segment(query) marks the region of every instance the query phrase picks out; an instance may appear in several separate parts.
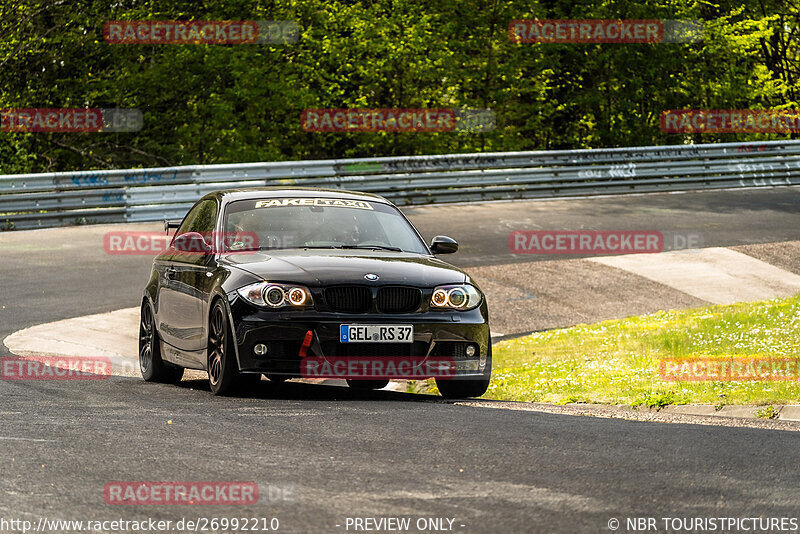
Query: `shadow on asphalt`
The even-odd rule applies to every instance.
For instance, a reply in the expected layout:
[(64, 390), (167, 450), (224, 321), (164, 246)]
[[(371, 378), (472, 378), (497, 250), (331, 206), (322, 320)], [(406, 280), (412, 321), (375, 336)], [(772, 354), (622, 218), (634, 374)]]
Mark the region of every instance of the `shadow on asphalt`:
[[(410, 393), (387, 390), (356, 390), (345, 385), (344, 380), (340, 384), (318, 384), (288, 381), (283, 383), (271, 382), (264, 378), (258, 385), (221, 398), (233, 399), (237, 398), (246, 399), (315, 401), (377, 401), (452, 404), (468, 401), (474, 402), (479, 401), (483, 404), (492, 404), (505, 405), (516, 402), (481, 398), (444, 398), (438, 395), (425, 393)], [(215, 398), (211, 393), (207, 379), (185, 379), (176, 385), (148, 383), (139, 378), (131, 377), (113, 377), (114, 379), (140, 383), (144, 387), (168, 388), (173, 391), (187, 390), (198, 391), (208, 395), (209, 399)]]
[[(229, 396), (235, 398), (271, 399), (292, 400), (307, 400), (311, 401), (326, 400), (375, 401), (434, 402), (452, 402), (437, 395), (414, 393), (407, 393), (388, 390), (365, 391), (352, 389), (346, 386), (292, 382), (276, 383), (263, 379), (258, 385)], [(205, 391), (211, 395), (207, 380), (184, 380), (174, 387)]]

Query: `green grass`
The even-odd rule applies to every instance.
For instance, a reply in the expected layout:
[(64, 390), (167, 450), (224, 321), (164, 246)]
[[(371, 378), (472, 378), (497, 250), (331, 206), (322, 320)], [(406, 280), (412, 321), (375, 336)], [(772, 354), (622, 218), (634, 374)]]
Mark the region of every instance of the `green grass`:
[(800, 400), (800, 381), (755, 381), (669, 382), (659, 378), (658, 365), (661, 358), (800, 358), (800, 295), (791, 298), (661, 313), (543, 332), (495, 344), (493, 351), (493, 378), (485, 398), (509, 400), (559, 403), (576, 402), (626, 404), (659, 408), (671, 404), (703, 403), (720, 407), (726, 404), (749, 404), (762, 405), (796, 403)]
[(769, 419), (773, 419), (778, 418), (779, 412), (775, 410), (774, 406), (769, 405), (764, 408), (756, 412), (756, 416), (759, 418)]

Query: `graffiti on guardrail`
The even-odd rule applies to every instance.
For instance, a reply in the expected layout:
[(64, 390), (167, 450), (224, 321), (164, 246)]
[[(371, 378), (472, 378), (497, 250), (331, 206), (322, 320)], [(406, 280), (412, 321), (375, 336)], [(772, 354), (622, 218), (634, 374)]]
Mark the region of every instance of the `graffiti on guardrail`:
[(701, 147), (695, 146), (682, 146), (678, 147), (672, 147), (658, 148), (651, 150), (647, 150), (624, 152), (588, 151), (585, 153), (568, 157), (571, 163), (578, 163), (604, 161), (610, 161), (622, 159), (627, 160), (645, 160), (668, 159), (678, 157), (702, 157)]
[(606, 176), (614, 178), (625, 177), (636, 177), (636, 164), (631, 162), (624, 164), (612, 164), (609, 169), (589, 169), (578, 171), (578, 178), (602, 178)]
[(626, 164), (618, 164), (612, 165), (608, 172), (611, 177), (636, 177), (636, 164), (632, 163), (628, 163)]
[[(177, 179), (178, 171), (154, 172), (144, 170), (142, 171), (136, 171), (119, 175), (119, 181), (123, 182), (128, 185), (141, 185), (173, 181)], [(74, 185), (81, 186), (96, 186), (111, 185), (110, 178), (114, 177), (101, 171), (94, 172), (74, 173), (70, 176), (70, 180)]]
[(496, 164), (501, 160), (496, 157), (477, 155), (473, 156), (434, 157), (415, 159), (401, 159), (383, 164), (384, 170), (390, 171), (439, 170), (437, 169), (446, 170), (459, 169), (472, 167), (476, 168), (481, 166), (488, 167)]
[(753, 145), (747, 144), (749, 145), (744, 145), (737, 147), (736, 151), (740, 153), (743, 152), (761, 152), (766, 151), (768, 147), (765, 145)]
[(174, 181), (177, 177), (177, 169), (176, 171), (161, 173), (163, 172), (148, 172), (146, 171), (127, 174), (123, 176), (125, 183), (135, 185), (141, 185), (151, 183), (155, 183), (167, 181)]
[(436, 170), (441, 169), (446, 170), (484, 166), (488, 167), (497, 163), (499, 159), (495, 157), (487, 157), (476, 155), (474, 156), (435, 157), (415, 159), (401, 159), (394, 161), (383, 163), (384, 170), (390, 171)]
[(109, 185), (109, 181), (107, 176), (102, 174), (88, 172), (90, 173), (74, 173), (70, 178), (73, 184), (80, 186), (90, 186)]
[(729, 172), (736, 174), (740, 177), (739, 184), (743, 187), (751, 186), (760, 187), (793, 185), (792, 179), (788, 176), (784, 176), (784, 170), (791, 170), (793, 166), (796, 169), (800, 168), (800, 162), (787, 162), (785, 161), (780, 164), (766, 163), (742, 163), (728, 166)]
[(745, 187), (764, 187), (777, 186), (794, 185), (791, 179), (787, 177), (781, 178), (756, 178), (740, 179), (739, 182), (740, 186)]
[(391, 161), (379, 163), (375, 162), (353, 162), (334, 165), (334, 171), (350, 173), (360, 172), (365, 173), (390, 172), (407, 172), (431, 170), (449, 170), (473, 168), (486, 168), (497, 164), (503, 159), (493, 156), (477, 155), (433, 156), (424, 156), (413, 159), (401, 158)]

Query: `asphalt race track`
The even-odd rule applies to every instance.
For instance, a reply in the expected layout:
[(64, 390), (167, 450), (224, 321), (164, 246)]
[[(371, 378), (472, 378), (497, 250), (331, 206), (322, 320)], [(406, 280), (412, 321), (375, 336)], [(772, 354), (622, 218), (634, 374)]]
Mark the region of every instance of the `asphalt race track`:
[[(436, 234), (447, 234), (459, 240), (461, 248), (457, 254), (447, 257), (447, 261), (462, 267), (558, 259), (558, 256), (512, 255), (508, 248), (508, 235), (512, 230), (565, 229), (659, 230), (668, 235), (671, 231), (700, 234), (703, 246), (731, 246), (796, 240), (800, 239), (800, 225), (796, 222), (800, 208), (800, 187), (777, 188), (607, 197), (545, 201), (509, 202), (413, 207), (404, 210), (428, 241)], [(19, 329), (56, 320), (138, 306), (152, 261), (148, 256), (107, 255), (102, 247), (102, 235), (110, 230), (161, 230), (160, 222), (145, 225), (97, 226), (0, 233), (0, 307), (0, 339)], [(9, 354), (1, 344), (0, 354)]]
[[(182, 387), (151, 385), (138, 380), (113, 378), (108, 381), (36, 384), (3, 383), (1, 480), (3, 496), (0, 511), (4, 517), (71, 519), (218, 517), (278, 517), (282, 532), (342, 532), (347, 517), (397, 516), (454, 518), (454, 532), (607, 532), (608, 519), (638, 516), (792, 516), (798, 509), (800, 434), (793, 432), (637, 422), (458, 406), (414, 395), (385, 392), (357, 395), (344, 388), (290, 383), (276, 389), (264, 383), (260, 392), (244, 398), (213, 398), (201, 383), (184, 382)], [(107, 482), (138, 480), (255, 480), (265, 494), (270, 486), (290, 490), (286, 500), (243, 507), (125, 507), (104, 505), (103, 488)]]
[[(608, 532), (612, 517), (624, 522), (629, 517), (794, 517), (799, 507), (800, 426), (785, 425), (779, 430), (693, 424), (669, 424), (468, 406), (433, 397), (382, 391), (364, 394), (339, 387), (293, 383), (277, 386), (263, 381), (258, 389), (236, 398), (212, 398), (204, 381), (185, 381), (179, 386), (158, 385), (115, 376), (103, 381), (0, 382), (0, 519), (128, 520), (239, 517), (279, 518), (279, 532), (355, 532), (347, 517), (452, 518), (452, 533)], [(405, 210), (427, 240), (437, 234), (453, 235), (464, 247), (452, 262), (465, 267), (541, 259), (509, 255), (506, 236), (514, 229), (639, 229), (701, 233), (705, 246), (727, 246), (797, 240), (800, 188), (769, 189), (413, 208)], [(36, 324), (138, 305), (151, 260), (145, 256), (108, 256), (101, 247), (89, 246), (110, 227), (91, 227), (1, 234), (0, 244), (0, 337)], [(111, 481), (238, 481), (256, 481), (262, 494), (258, 504), (245, 506), (112, 506), (104, 503), (103, 487)]]

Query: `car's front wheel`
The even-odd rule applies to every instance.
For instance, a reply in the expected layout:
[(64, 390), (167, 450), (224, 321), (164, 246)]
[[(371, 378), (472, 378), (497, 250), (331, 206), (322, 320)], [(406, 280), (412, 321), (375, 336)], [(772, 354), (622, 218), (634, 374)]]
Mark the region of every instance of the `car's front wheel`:
[(141, 307), (139, 341), (139, 361), (141, 374), (146, 382), (175, 383), (180, 381), (184, 373), (184, 369), (163, 361), (161, 357), (161, 347), (153, 312), (149, 303), (144, 303)]
[(260, 375), (243, 375), (239, 372), (233, 347), (234, 342), (229, 325), (225, 308), (221, 301), (217, 301), (213, 306), (209, 326), (208, 353), (207, 372), (208, 370), (210, 389), (214, 395), (227, 395), (241, 390), (252, 384), (256, 379), (260, 380)]
[(441, 395), (446, 398), (457, 398), (480, 397), (487, 391), (491, 376), (492, 358), (491, 344), (488, 350), (486, 363), (482, 377), (473, 379), (449, 378), (436, 378), (436, 384)]

